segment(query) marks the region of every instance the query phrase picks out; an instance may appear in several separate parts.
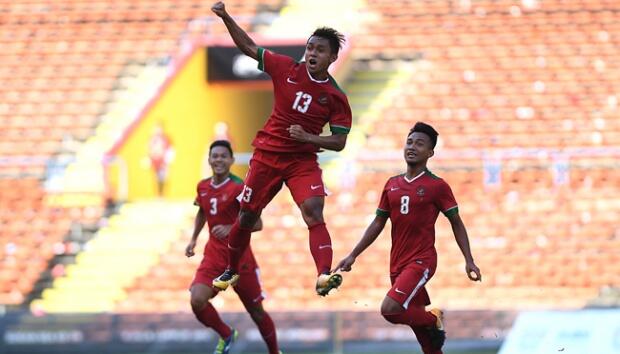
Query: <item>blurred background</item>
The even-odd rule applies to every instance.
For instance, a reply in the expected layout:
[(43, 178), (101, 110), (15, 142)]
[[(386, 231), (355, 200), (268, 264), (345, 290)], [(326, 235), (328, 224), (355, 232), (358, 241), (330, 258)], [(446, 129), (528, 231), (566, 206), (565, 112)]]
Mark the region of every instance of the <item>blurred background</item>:
[[(620, 353), (620, 2), (615, 0), (287, 0), (226, 1), (227, 9), (258, 44), (301, 59), (306, 39), (315, 27), (329, 24), (347, 35), (348, 41), (332, 71), (349, 98), (353, 113), (353, 128), (344, 152), (320, 154), (325, 179), (330, 192), (324, 214), (333, 239), (335, 262), (347, 254), (373, 217), (385, 179), (405, 170), (401, 149), (408, 131), (417, 120), (431, 123), (441, 135), (429, 168), (452, 186), (471, 239), (473, 254), (484, 275), (482, 284), (467, 281), (462, 257), (444, 217), (437, 224), (438, 270), (428, 287), (434, 306), (446, 309), (447, 353)], [(237, 153), (233, 172), (243, 177), (251, 151), (250, 141), (270, 113), (273, 99), (271, 81), (234, 48), (222, 23), (210, 12), (211, 2), (192, 0), (0, 0), (0, 353), (210, 353), (218, 338), (193, 318), (187, 290), (201, 257), (185, 258), (183, 249), (189, 240), (196, 208), (192, 205), (197, 181), (211, 174), (205, 157), (212, 139), (229, 138)], [(307, 230), (288, 192), (283, 190), (263, 213), (264, 230), (254, 235), (252, 245), (262, 272), (266, 309), (273, 314), (284, 353), (420, 353), (410, 328), (390, 325), (379, 314), (380, 303), (388, 289), (389, 229), (362, 255), (338, 292), (322, 299), (314, 293), (315, 269), (308, 249)], [(266, 352), (261, 337), (233, 292), (226, 292), (211, 301), (227, 320), (242, 331), (235, 353)], [(201, 249), (209, 235), (202, 233), (197, 248)]]

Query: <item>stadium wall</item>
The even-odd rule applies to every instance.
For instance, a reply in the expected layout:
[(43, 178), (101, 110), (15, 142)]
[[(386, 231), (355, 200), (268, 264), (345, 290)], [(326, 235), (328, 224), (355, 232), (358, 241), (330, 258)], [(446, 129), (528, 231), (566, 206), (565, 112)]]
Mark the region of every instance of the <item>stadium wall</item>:
[[(251, 152), (250, 143), (256, 131), (263, 125), (271, 110), (273, 98), (270, 85), (209, 85), (206, 79), (206, 51), (201, 47), (196, 46), (173, 67), (172, 73), (155, 96), (108, 154), (107, 160), (120, 160), (123, 164), (108, 164), (106, 171), (109, 194), (118, 195), (115, 191), (126, 188), (126, 199), (130, 201), (155, 196), (157, 191), (155, 175), (150, 165), (149, 154), (149, 141), (156, 127), (160, 125), (173, 143), (174, 157), (170, 164), (164, 196), (171, 198), (186, 198), (194, 196), (196, 182), (203, 177), (203, 167), (210, 142), (215, 138), (227, 138), (232, 141), (237, 152)], [(244, 176), (246, 165), (235, 165), (232, 172)], [(123, 188), (119, 183), (127, 183)], [(216, 124), (221, 128), (216, 131)]]

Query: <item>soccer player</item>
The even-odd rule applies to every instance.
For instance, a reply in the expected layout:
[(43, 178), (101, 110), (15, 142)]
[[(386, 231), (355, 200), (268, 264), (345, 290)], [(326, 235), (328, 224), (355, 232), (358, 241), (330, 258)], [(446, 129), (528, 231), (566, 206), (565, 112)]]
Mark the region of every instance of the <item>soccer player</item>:
[(435, 247), (435, 223), (440, 211), (449, 219), (457, 243), (465, 259), (465, 272), (472, 281), (481, 281), (481, 272), (474, 262), (470, 249), (467, 232), (458, 212), (458, 207), (450, 187), (445, 181), (431, 173), (426, 167), (428, 159), (433, 156), (438, 134), (430, 125), (419, 122), (409, 131), (404, 148), (404, 158), (407, 164), (407, 172), (390, 178), (385, 185), (375, 217), (366, 230), (361, 239), (348, 256), (338, 263), (337, 269), (349, 271), (359, 255), (374, 242), (385, 226), (387, 219), (391, 219), (392, 226), (391, 230), (392, 244), (390, 259), (390, 275), (392, 287), (386, 295), (381, 306), (381, 313), (387, 321), (396, 324), (405, 324), (412, 328), (425, 354), (440, 354), (445, 338), (442, 319), (444, 314), (439, 309), (425, 310), (430, 301), (425, 285), (435, 272), (437, 264), (437, 255)]
[[(277, 54), (257, 46), (251, 38), (241, 29), (227, 12), (222, 1), (212, 5), (212, 11), (223, 20), (236, 46), (246, 55), (258, 61), (258, 68), (269, 74), (273, 82), (275, 102), (273, 110), (264, 127), (257, 134), (253, 142), (255, 149), (245, 181), (240, 215), (233, 225), (229, 239), (229, 268), (212, 284), (223, 291), (239, 279), (239, 259), (250, 242), (250, 231), (264, 208), (286, 183), (308, 227), (310, 250), (316, 266), (318, 277), (315, 290), (323, 297), (342, 283), (342, 275), (330, 272), (333, 256), (330, 236), (323, 218), (324, 198), (326, 194), (316, 153), (321, 149), (340, 151), (345, 146), (352, 119), (350, 107), (346, 95), (342, 92), (328, 72), (329, 67), (336, 59), (345, 37), (332, 28), (319, 28), (307, 39), (304, 62), (297, 62), (290, 57)], [(330, 125), (331, 135), (319, 136), (326, 123)]]
[[(224, 140), (216, 140), (210, 145), (208, 161), (213, 171), (213, 176), (198, 182), (195, 204), (200, 207), (197, 213), (192, 237), (185, 251), (187, 257), (193, 257), (197, 239), (206, 222), (210, 231), (210, 237), (204, 248), (204, 256), (191, 285), (191, 307), (197, 319), (207, 327), (212, 328), (221, 336), (214, 354), (226, 354), (238, 335), (237, 331), (224, 323), (209, 300), (218, 294), (218, 290), (211, 286), (213, 279), (225, 269), (228, 263), (227, 254), (227, 239), (233, 222), (239, 211), (239, 202), (237, 198), (241, 193), (243, 186), (241, 179), (230, 173), (230, 168), (234, 161), (233, 153), (230, 143)], [(256, 324), (271, 354), (279, 354), (274, 323), (268, 313), (264, 311), (262, 304), (263, 296), (259, 279), (259, 269), (251, 250), (248, 246), (241, 258), (240, 272), (244, 275), (235, 288), (240, 299)], [(259, 218), (251, 231), (259, 231), (263, 226)]]

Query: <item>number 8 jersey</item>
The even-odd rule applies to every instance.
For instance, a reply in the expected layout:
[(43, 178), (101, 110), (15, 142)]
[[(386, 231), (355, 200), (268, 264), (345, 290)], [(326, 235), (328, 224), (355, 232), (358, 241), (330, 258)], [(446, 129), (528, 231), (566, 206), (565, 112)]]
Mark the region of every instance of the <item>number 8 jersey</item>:
[(432, 174), (429, 170), (425, 170), (410, 180), (403, 174), (392, 177), (388, 180), (383, 190), (379, 206), (376, 212), (378, 216), (390, 218), (392, 226), (391, 230), (392, 244), (390, 256), (390, 272), (394, 274), (398, 273), (409, 264), (417, 260), (432, 260), (436, 261), (437, 255), (435, 247), (435, 223), (440, 212), (448, 216), (452, 213), (458, 213), (458, 206), (450, 187), (444, 180)]
[(338, 86), (335, 80), (330, 76), (324, 81), (315, 80), (307, 70), (305, 62), (297, 62), (290, 57), (274, 53), (262, 48), (258, 48), (258, 68), (271, 76), (274, 89), (274, 105), (273, 110), (265, 125), (257, 134), (252, 144), (256, 148), (269, 151), (284, 152), (317, 152), (318, 148), (315, 144), (304, 143), (291, 139), (287, 130), (292, 125), (301, 125), (306, 132), (317, 135), (323, 131), (323, 127), (329, 123), (331, 132), (338, 134), (347, 134), (350, 130), (352, 119), (351, 110), (346, 96)]

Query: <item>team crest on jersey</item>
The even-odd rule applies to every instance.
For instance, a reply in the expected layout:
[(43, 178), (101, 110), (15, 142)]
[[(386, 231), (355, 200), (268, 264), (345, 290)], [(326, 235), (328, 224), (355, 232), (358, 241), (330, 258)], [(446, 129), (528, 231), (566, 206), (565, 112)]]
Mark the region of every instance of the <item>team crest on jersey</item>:
[(226, 201), (228, 197), (228, 195), (227, 194), (223, 194), (222, 197), (222, 201)]
[(424, 187), (421, 187), (421, 186), (417, 188), (416, 192), (417, 196), (422, 197), (425, 195), (425, 191)]
[(323, 105), (326, 105), (328, 102), (328, 98), (327, 94), (321, 94), (318, 99), (318, 102)]

